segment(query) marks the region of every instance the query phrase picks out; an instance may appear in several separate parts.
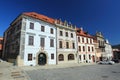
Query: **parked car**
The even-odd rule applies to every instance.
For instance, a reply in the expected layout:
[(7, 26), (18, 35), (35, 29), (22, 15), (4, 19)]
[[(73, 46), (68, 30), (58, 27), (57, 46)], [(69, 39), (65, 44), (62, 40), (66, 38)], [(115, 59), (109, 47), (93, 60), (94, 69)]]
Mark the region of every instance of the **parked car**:
[(112, 61), (99, 61), (98, 64), (108, 64), (112, 65), (116, 62)]
[(116, 63), (120, 63), (120, 60), (118, 59), (114, 59), (111, 61), (114, 61)]
[(0, 58), (0, 62), (3, 62), (2, 58), (1, 60)]

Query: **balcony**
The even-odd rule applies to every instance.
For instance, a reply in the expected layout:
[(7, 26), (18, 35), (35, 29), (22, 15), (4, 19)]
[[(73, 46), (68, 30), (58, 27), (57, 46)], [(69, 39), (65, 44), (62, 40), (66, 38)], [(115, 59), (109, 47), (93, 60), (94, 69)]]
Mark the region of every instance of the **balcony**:
[(99, 48), (105, 48), (105, 45), (99, 45)]

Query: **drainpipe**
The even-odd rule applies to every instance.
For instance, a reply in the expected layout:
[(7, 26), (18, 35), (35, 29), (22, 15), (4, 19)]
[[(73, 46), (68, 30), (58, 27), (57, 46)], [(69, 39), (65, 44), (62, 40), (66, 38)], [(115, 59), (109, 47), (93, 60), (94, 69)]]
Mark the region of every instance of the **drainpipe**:
[(58, 63), (58, 56), (57, 53), (58, 55), (57, 50), (57, 26), (55, 26), (56, 28), (56, 66)]

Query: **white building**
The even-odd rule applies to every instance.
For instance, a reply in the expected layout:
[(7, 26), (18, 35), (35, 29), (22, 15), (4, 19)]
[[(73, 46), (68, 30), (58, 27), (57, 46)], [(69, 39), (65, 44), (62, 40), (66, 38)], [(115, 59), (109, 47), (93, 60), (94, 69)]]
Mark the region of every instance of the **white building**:
[(80, 28), (82, 29), (77, 29), (77, 38), (78, 48), (79, 62), (80, 63), (91, 63), (95, 62), (95, 47), (93, 41), (93, 37), (86, 32), (82, 30), (84, 29)]
[(111, 60), (113, 57), (113, 53), (111, 45), (110, 45), (108, 40), (106, 40), (105, 43), (105, 53), (102, 55), (104, 56), (106, 60)]
[[(5, 58), (9, 59), (7, 60), (10, 61), (16, 61), (17, 65), (20, 66), (33, 66), (37, 65), (56, 64), (56, 28), (54, 24), (54, 19), (46, 17), (46, 16), (38, 14), (34, 12), (27, 12), (29, 13), (24, 13), (20, 15), (11, 23), (10, 27), (6, 30), (4, 34), (5, 40), (4, 45), (5, 43), (4, 52)], [(11, 55), (15, 55), (14, 57)]]

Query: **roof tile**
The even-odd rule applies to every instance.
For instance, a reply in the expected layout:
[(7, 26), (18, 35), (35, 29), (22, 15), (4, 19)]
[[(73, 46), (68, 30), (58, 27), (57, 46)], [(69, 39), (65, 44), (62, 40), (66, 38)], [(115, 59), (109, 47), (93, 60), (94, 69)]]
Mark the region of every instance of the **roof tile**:
[(39, 14), (35, 12), (27, 12), (23, 13), (24, 15), (35, 18), (41, 20), (45, 21), (49, 23), (54, 24), (55, 20), (52, 18), (50, 18), (46, 16)]

